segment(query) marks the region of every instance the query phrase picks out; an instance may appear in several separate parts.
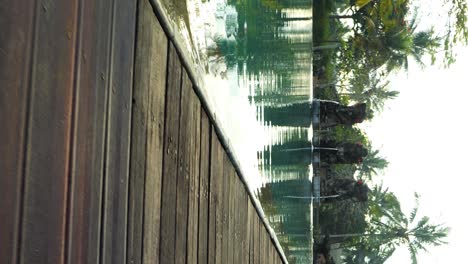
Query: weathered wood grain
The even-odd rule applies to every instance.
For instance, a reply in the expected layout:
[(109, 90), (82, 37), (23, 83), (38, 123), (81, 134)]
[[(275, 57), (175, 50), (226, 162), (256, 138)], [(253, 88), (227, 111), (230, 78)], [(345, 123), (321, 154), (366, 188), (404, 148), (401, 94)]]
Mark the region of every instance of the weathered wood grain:
[(256, 216), (256, 212), (253, 206), (250, 198), (248, 196), (247, 202), (248, 210), (248, 214), (249, 218), (247, 226), (248, 240), (248, 263), (252, 264), (254, 261), (254, 247), (253, 249), (254, 243), (253, 237), (254, 233), (254, 220)]
[(210, 151), (211, 133), (211, 128), (210, 123), (205, 111), (202, 108), (201, 113), (201, 128), (200, 135), (201, 133), (200, 154), (200, 170), (199, 191), (200, 195), (199, 200), (199, 215), (198, 238), (198, 263), (208, 263), (208, 247), (209, 211), (210, 174), (210, 161), (211, 155)]
[(200, 194), (199, 193), (200, 165), (200, 141), (201, 107), (200, 102), (191, 86), (190, 88), (190, 102), (191, 107), (189, 110), (189, 115), (191, 126), (189, 138), (190, 148), (188, 152), (187, 151), (189, 162), (189, 182), (188, 205), (188, 219), (187, 242), (187, 264), (197, 263), (198, 259), (198, 237), (199, 203)]
[(241, 262), (244, 263), (249, 263), (249, 243), (250, 223), (251, 215), (252, 213), (248, 203), (249, 203), (248, 193), (245, 190), (244, 185), (242, 185), (242, 189), (244, 189), (243, 195), (242, 195), (240, 211), (243, 212), (242, 217), (242, 221), (240, 225), (241, 229), (241, 253), (242, 251), (241, 258)]
[(233, 219), (232, 234), (232, 238), (234, 238), (231, 245), (232, 253), (231, 252), (232, 258), (232, 263), (240, 263), (240, 243), (241, 243), (239, 234), (240, 226), (239, 227), (240, 222), (239, 199), (241, 195), (242, 190), (241, 190), (239, 185), (240, 181), (235, 172), (233, 167), (231, 174), (233, 179), (234, 191), (231, 197), (233, 200), (232, 208), (231, 210), (232, 214), (231, 218)]
[(106, 119), (106, 103), (109, 91), (105, 88), (110, 86), (110, 67), (109, 62), (110, 56), (109, 49), (111, 41), (109, 37), (111, 30), (112, 4), (111, 0), (99, 1), (82, 1), (79, 22), (77, 57), (77, 67), (75, 79), (76, 84), (75, 115), (73, 134), (71, 179), (68, 224), (69, 228), (68, 233), (67, 263), (98, 263), (100, 256), (101, 217), (102, 207), (102, 186), (104, 171), (104, 158)]
[(0, 263), (276, 263), (278, 259), (276, 249), (234, 167), (197, 96), (190, 77), (173, 44), (168, 39), (149, 0), (128, 1), (118, 0), (60, 2), (56, 0), (34, 3), (29, 0), (19, 0), (0, 10), (0, 86), (0, 113), (0, 124), (8, 124), (0, 132), (0, 245)]
[(35, 9), (35, 2), (30, 0), (11, 1), (7, 6), (0, 8), (0, 115), (1, 128), (0, 133), (0, 242), (0, 263), (17, 263), (21, 209), (22, 189), (24, 172), (25, 152), (24, 153), (27, 131), (28, 94), (30, 90), (31, 70), (31, 58), (36, 50), (31, 48), (34, 32), (33, 20)]
[(222, 176), (223, 180), (222, 199), (222, 223), (221, 242), (221, 255), (222, 263), (229, 263), (229, 244), (232, 237), (230, 236), (231, 222), (229, 215), (231, 207), (232, 201), (230, 198), (231, 188), (232, 183), (230, 173), (230, 167), (231, 165), (225, 152), (222, 152), (223, 158), (223, 171)]
[(270, 263), (269, 260), (268, 248), (270, 240), (269, 241), (269, 236), (263, 223), (261, 224), (262, 232), (262, 259), (263, 263)]
[(257, 264), (260, 263), (260, 221), (258, 217), (255, 217), (254, 224), (254, 234), (253, 239), (254, 239), (253, 243), (254, 259), (253, 263)]
[(128, 189), (131, 131), (131, 109), (133, 80), (136, 12), (136, 1), (114, 0), (112, 21), (111, 46), (110, 72), (108, 89), (109, 93), (107, 112), (108, 116), (107, 125), (105, 178), (104, 183), (103, 221), (101, 243), (102, 243), (101, 262), (116, 264), (126, 262), (127, 244)]
[(176, 202), (176, 226), (175, 249), (175, 263), (182, 264), (186, 262), (187, 252), (188, 211), (188, 203), (190, 183), (191, 164), (192, 146), (192, 139), (191, 139), (194, 128), (194, 124), (191, 113), (193, 106), (193, 101), (191, 100), (192, 84), (184, 68), (182, 71), (182, 82), (180, 116), (179, 139), (179, 157), (177, 177)]
[(28, 102), (29, 108), (25, 173), (22, 228), (21, 235), (20, 263), (63, 263), (65, 259), (65, 244), (67, 203), (70, 167), (70, 151), (74, 82), (78, 1), (48, 1), (50, 2), (35, 5), (34, 23), (35, 29), (32, 48), (33, 52), (31, 60), (31, 96)]
[(132, 140), (131, 170), (130, 179), (129, 208), (128, 247), (127, 263), (159, 263), (160, 212), (161, 202), (161, 191), (164, 121), (168, 43), (167, 37), (156, 18), (150, 3), (146, 0), (139, 0), (137, 39), (135, 71), (135, 81), (133, 97)]
[(209, 210), (208, 249), (208, 263), (222, 263), (221, 255), (222, 249), (222, 239), (223, 221), (222, 192), (224, 183), (223, 182), (223, 157), (224, 153), (216, 133), (213, 127), (211, 127), (211, 144), (210, 179), (209, 206)]
[(173, 45), (170, 44), (168, 57), (168, 71), (166, 95), (164, 145), (163, 169), (162, 184), (161, 207), (161, 213), (160, 253), (160, 263), (165, 263), (170, 264), (175, 262), (175, 242), (176, 232), (175, 228), (176, 218), (176, 203), (177, 177), (179, 157), (179, 138), (180, 98), (182, 70), (179, 58)]

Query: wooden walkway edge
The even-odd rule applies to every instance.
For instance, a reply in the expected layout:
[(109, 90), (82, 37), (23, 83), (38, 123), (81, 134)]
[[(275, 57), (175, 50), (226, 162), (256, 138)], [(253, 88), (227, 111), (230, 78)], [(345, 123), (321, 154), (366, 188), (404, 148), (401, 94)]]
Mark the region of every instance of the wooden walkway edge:
[(0, 228), (0, 263), (129, 263), (133, 264), (144, 263), (287, 263), (282, 250), (266, 222), (257, 202), (247, 187), (240, 170), (201, 93), (197, 77), (182, 53), (156, 2), (148, 0), (83, 0), (38, 2), (31, 0), (17, 0), (0, 9), (0, 82)]

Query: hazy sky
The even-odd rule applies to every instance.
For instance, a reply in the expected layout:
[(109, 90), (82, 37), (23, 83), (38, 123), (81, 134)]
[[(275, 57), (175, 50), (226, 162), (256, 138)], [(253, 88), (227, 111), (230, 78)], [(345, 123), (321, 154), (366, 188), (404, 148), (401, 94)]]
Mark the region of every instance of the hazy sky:
[[(391, 81), (391, 88), (400, 91), (400, 96), (387, 104), (386, 109), (370, 123), (364, 124), (364, 128), (375, 147), (380, 148), (382, 154), (391, 163), (381, 178), (387, 187), (399, 197), (403, 210), (408, 213), (414, 205), (414, 192), (421, 194), (419, 216), (427, 215), (436, 223), (444, 223), (451, 228), (447, 245), (429, 249), (428, 253), (420, 252), (419, 262), (424, 264), (439, 263), (459, 263), (465, 255), (468, 233), (466, 211), (468, 175), (467, 161), (468, 141), (468, 108), (468, 48), (459, 48), (457, 62), (448, 69), (443, 69), (439, 66), (431, 66), (422, 70), (416, 65), (410, 64), (409, 72), (396, 75)], [(409, 255), (406, 248), (402, 248), (386, 263), (410, 263)]]

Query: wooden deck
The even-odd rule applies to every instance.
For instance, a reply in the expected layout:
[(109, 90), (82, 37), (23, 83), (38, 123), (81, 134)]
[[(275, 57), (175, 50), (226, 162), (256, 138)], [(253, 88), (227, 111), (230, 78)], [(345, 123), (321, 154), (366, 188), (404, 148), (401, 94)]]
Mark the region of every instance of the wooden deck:
[(210, 116), (196, 94), (188, 69), (184, 66), (174, 45), (168, 38), (148, 0), (92, 0), (48, 1), (16, 0), (0, 8), (0, 156), (0, 263), (163, 263), (284, 263), (234, 166), (222, 145)]

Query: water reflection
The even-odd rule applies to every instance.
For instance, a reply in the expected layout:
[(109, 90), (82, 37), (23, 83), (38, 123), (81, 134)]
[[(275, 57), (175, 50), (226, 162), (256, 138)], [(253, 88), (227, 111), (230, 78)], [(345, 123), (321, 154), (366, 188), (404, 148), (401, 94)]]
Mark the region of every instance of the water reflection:
[(162, 0), (177, 30), (183, 37), (192, 60), (204, 74), (209, 103), (215, 107), (215, 114), (231, 143), (248, 179), (250, 186), (254, 188), (267, 216), (281, 243), (290, 263), (309, 263), (312, 258), (312, 212), (310, 199), (295, 199), (287, 197), (299, 196), (310, 197), (312, 192), (310, 159), (297, 163), (285, 163), (278, 155), (279, 146), (309, 142), (312, 138), (311, 126), (294, 126), (294, 124), (272, 124), (268, 109), (296, 103), (310, 102), (311, 90), (312, 5), (311, 0), (185, 0)]

